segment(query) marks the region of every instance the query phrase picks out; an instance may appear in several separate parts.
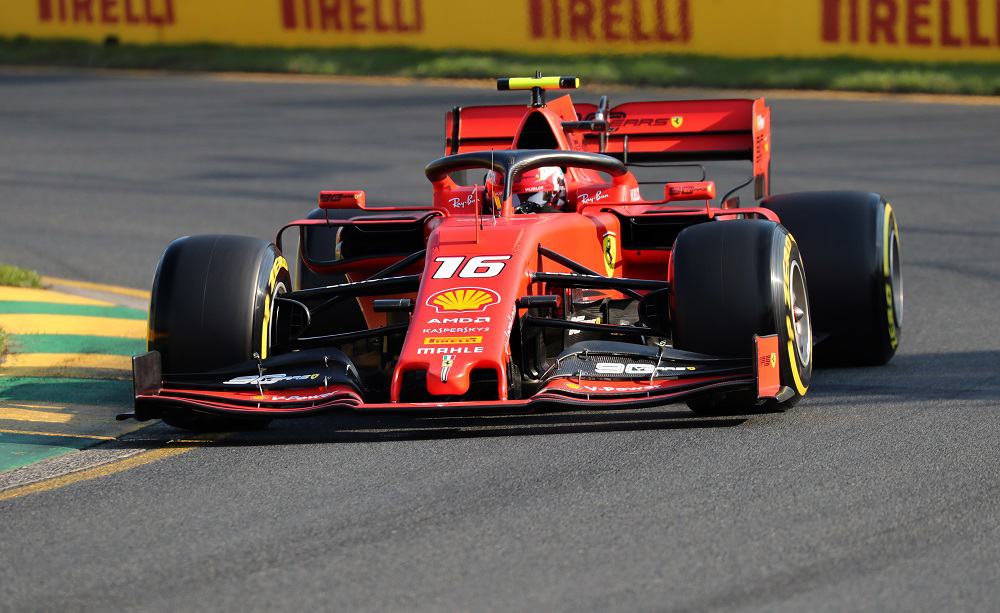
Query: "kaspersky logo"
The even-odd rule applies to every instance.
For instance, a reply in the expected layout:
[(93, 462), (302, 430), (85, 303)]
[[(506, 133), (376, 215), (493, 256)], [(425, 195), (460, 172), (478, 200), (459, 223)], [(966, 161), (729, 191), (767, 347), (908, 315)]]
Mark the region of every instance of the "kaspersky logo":
[(436, 309), (437, 313), (468, 312), (482, 312), (489, 306), (500, 303), (500, 298), (496, 291), (482, 288), (466, 287), (439, 291), (428, 298), (426, 304)]

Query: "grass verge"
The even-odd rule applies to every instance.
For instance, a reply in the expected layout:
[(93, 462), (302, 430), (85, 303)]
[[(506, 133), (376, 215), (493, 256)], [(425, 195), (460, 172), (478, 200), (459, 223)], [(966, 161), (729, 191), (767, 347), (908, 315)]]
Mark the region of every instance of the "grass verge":
[(186, 71), (237, 71), (357, 76), (368, 75), (428, 78), (487, 78), (505, 75), (528, 75), (539, 69), (547, 74), (577, 74), (591, 83), (661, 86), (689, 86), (723, 88), (768, 88), (983, 95), (1000, 94), (1000, 63), (921, 63), (878, 61), (847, 58), (819, 59), (739, 59), (686, 55), (616, 56), (612, 55), (560, 56), (468, 51), (435, 51), (404, 48), (357, 49), (239, 47), (218, 45), (167, 45), (99, 44), (77, 41), (48, 41), (0, 37), (0, 64), (125, 69), (156, 69)]
[[(0, 264), (0, 286), (8, 286), (32, 288), (38, 288), (42, 287), (41, 279), (35, 271), (25, 269), (5, 264)], [(1, 363), (7, 347), (7, 335), (0, 327), (0, 361)]]
[(28, 288), (41, 288), (42, 284), (40, 276), (34, 271), (5, 264), (0, 264), (0, 286), (8, 286)]

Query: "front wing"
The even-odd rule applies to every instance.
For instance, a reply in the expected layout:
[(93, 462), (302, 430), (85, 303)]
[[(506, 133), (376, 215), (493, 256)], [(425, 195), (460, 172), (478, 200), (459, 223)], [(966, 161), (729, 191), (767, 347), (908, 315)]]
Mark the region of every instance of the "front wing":
[[(600, 374), (577, 369), (572, 374), (556, 371), (528, 398), (504, 400), (458, 400), (431, 402), (367, 402), (355, 379), (328, 367), (315, 367), (289, 374), (233, 377), (234, 370), (224, 374), (229, 380), (207, 385), (210, 373), (164, 380), (157, 351), (133, 357), (135, 412), (121, 417), (133, 417), (141, 421), (159, 418), (169, 413), (194, 411), (222, 415), (274, 418), (304, 416), (340, 410), (382, 412), (525, 412), (543, 409), (573, 408), (580, 409), (636, 408), (677, 402), (694, 396), (717, 392), (755, 392), (759, 401), (776, 398), (782, 400), (792, 391), (780, 384), (778, 357), (778, 340), (776, 336), (754, 337), (754, 357), (743, 360), (722, 359), (683, 352), (660, 352), (655, 367), (636, 369), (641, 375), (622, 372)], [(285, 381), (285, 389), (269, 389), (270, 384)], [(237, 380), (236, 390), (226, 387)], [(294, 374), (312, 370), (321, 371), (309, 374)]]

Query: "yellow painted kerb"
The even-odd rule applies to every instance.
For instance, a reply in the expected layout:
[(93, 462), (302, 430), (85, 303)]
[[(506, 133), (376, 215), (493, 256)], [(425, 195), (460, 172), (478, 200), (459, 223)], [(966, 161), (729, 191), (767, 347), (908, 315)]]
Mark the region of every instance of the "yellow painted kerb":
[(84, 335), (141, 339), (146, 339), (146, 321), (98, 317), (38, 314), (2, 314), (0, 318), (0, 327), (10, 334), (47, 334)]
[(0, 434), (9, 434), (33, 436), (44, 436), (60, 438), (78, 438), (91, 440), (106, 441), (117, 440), (112, 436), (105, 436), (85, 434), (71, 433), (47, 432), (41, 431), (0, 428)]
[(4, 364), (4, 368), (49, 368), (53, 369), (76, 368), (83, 368), (109, 370), (119, 370), (131, 372), (131, 357), (118, 355), (63, 353), (15, 353), (8, 356)]
[(114, 306), (109, 302), (63, 293), (51, 290), (27, 288), (7, 287), (0, 287), (0, 301), (21, 302), (37, 302), (55, 304), (94, 306)]
[(113, 285), (82, 281), (71, 280), (55, 277), (42, 276), (42, 282), (47, 285), (64, 286), (97, 291), (114, 294), (148, 299), (151, 296), (149, 291)]
[(31, 422), (42, 423), (54, 423), (63, 424), (68, 423), (73, 419), (74, 415), (70, 413), (61, 413), (45, 411), (21, 409), (17, 408), (0, 407), (0, 420)]

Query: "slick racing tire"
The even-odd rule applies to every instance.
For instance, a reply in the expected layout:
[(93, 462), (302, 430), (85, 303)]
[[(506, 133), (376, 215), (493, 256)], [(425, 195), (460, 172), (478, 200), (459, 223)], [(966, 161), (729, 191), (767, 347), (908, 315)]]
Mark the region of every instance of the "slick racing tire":
[[(265, 240), (238, 236), (210, 235), (179, 238), (170, 244), (160, 259), (153, 285), (150, 307), (148, 349), (160, 352), (163, 373), (172, 374), (208, 372), (257, 358), (267, 359), (270, 343), (270, 326), (274, 297), (291, 289), (291, 282), (287, 263), (274, 245)], [(191, 430), (253, 429), (266, 425), (267, 419), (225, 417), (202, 413), (176, 411), (162, 419), (169, 424)]]
[(809, 288), (816, 342), (816, 359), (819, 366), (865, 366), (885, 364), (893, 357), (901, 339), (904, 296), (900, 257), (899, 228), (891, 205), (879, 194), (859, 192), (816, 192), (778, 195), (763, 202), (762, 206), (776, 212), (782, 223), (797, 239), (810, 280)]
[(673, 299), (670, 305), (674, 348), (722, 357), (752, 359), (754, 355), (753, 335), (778, 335), (780, 352), (778, 359), (781, 385), (792, 391), (783, 402), (775, 400), (758, 401), (756, 390), (712, 392), (690, 399), (687, 406), (703, 414), (726, 415), (782, 411), (794, 406), (807, 392), (812, 370), (812, 332), (805, 271), (795, 240), (782, 225), (763, 220), (734, 220), (703, 223), (684, 229), (675, 240), (671, 264)]

